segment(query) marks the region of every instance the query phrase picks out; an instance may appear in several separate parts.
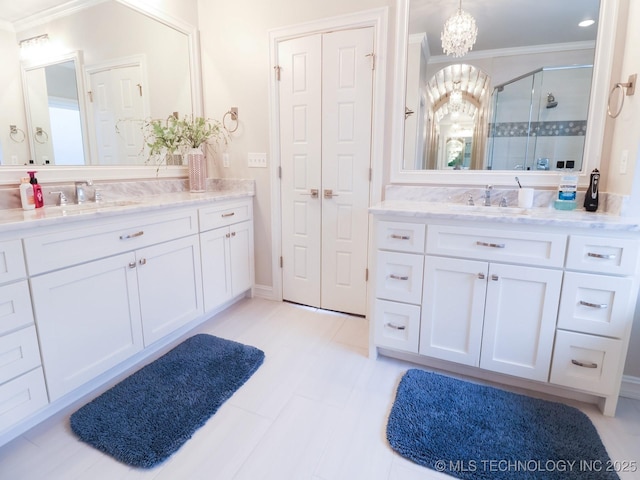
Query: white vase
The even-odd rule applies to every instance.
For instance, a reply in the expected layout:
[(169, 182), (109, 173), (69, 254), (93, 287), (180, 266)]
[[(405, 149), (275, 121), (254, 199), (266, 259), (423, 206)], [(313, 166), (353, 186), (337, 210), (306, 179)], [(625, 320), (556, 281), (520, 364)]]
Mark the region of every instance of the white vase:
[(204, 154), (200, 148), (192, 148), (186, 153), (186, 157), (188, 164), (190, 192), (202, 192), (206, 191), (206, 180), (207, 176), (206, 171), (206, 163)]

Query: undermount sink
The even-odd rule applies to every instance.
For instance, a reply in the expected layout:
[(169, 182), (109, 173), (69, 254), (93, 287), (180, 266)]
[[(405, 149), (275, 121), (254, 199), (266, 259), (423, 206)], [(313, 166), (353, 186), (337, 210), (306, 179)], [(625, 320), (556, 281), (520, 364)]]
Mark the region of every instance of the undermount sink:
[(52, 206), (48, 206), (45, 208), (49, 208), (67, 211), (78, 211), (99, 209), (103, 208), (118, 207), (136, 205), (140, 203), (140, 200), (117, 200), (113, 201), (89, 202), (79, 204), (72, 204)]
[(450, 204), (446, 207), (452, 211), (480, 213), (495, 215), (526, 215), (530, 213), (528, 209), (520, 207), (510, 207), (474, 205), (454, 204)]

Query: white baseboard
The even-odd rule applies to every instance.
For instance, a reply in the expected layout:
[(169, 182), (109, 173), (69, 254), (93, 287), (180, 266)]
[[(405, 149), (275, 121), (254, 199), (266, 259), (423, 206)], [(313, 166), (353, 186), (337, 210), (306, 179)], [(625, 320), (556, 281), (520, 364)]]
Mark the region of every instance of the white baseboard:
[(628, 398), (640, 400), (640, 377), (636, 377), (624, 375), (622, 381), (620, 393), (620, 397), (621, 396)]
[(269, 300), (282, 300), (279, 298), (275, 298), (275, 294), (274, 290), (272, 286), (260, 285), (255, 285), (253, 289), (253, 296)]

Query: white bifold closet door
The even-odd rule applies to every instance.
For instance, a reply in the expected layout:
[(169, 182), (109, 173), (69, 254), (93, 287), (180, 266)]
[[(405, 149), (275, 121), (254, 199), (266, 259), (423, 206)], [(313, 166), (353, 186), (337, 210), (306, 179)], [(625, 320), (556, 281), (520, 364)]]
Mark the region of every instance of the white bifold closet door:
[(366, 311), (366, 279), (370, 180), (373, 54), (373, 27), (305, 36), (281, 42), (278, 51), (280, 77), (279, 90), (280, 139), (282, 178), (281, 184), (282, 218), (283, 293), (284, 300), (332, 310), (363, 315)]

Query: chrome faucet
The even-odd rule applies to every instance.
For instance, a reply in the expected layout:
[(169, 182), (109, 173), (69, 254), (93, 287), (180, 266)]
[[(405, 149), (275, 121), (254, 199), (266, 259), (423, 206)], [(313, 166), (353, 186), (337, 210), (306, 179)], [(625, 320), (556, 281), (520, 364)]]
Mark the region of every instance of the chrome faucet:
[(485, 189), (484, 200), (484, 206), (491, 206), (491, 191), (493, 188), (493, 186), (491, 185), (486, 185)]
[(84, 186), (92, 186), (92, 180), (87, 180), (85, 181), (76, 181), (75, 186), (76, 198), (77, 204), (81, 204), (87, 202), (87, 197)]

